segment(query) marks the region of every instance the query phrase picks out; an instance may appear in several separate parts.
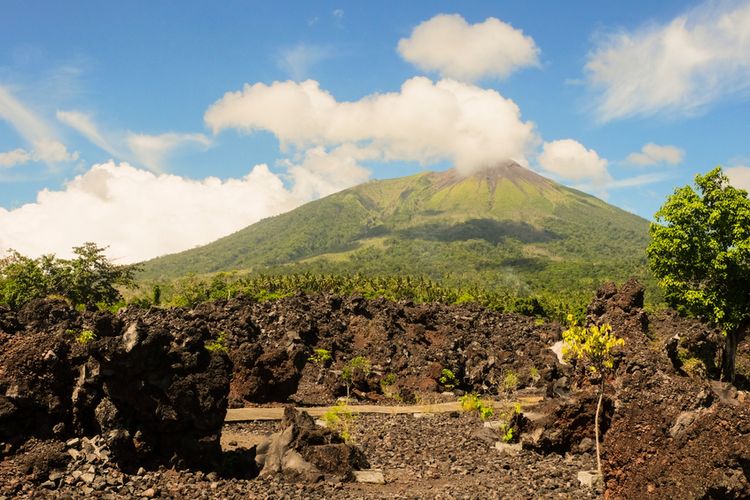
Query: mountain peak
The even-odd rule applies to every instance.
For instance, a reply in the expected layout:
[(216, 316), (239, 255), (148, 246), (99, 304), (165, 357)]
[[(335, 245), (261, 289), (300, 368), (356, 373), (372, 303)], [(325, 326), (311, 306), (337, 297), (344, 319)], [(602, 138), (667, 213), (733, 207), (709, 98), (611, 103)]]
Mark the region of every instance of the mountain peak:
[(551, 187), (555, 184), (548, 179), (519, 164), (511, 159), (476, 171), (468, 174), (462, 173), (454, 168), (441, 172), (434, 173), (434, 182), (436, 187), (444, 188), (458, 184), (470, 179), (476, 182), (485, 183), (489, 185), (491, 192), (493, 192), (500, 181), (504, 179), (516, 184), (523, 183), (540, 187)]

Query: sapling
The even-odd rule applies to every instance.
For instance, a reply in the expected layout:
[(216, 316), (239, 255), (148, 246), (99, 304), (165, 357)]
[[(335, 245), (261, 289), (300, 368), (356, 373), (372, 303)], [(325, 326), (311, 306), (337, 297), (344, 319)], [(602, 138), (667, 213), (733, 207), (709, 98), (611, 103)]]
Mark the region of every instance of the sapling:
[(563, 341), (563, 357), (581, 360), (591, 373), (599, 375), (598, 399), (594, 425), (597, 457), (598, 474), (602, 476), (602, 470), (600, 452), (599, 427), (599, 418), (605, 387), (605, 372), (612, 370), (614, 365), (614, 350), (624, 345), (624, 339), (615, 336), (610, 325), (606, 323), (600, 326), (594, 325), (587, 328), (578, 326), (571, 313), (567, 317), (570, 327), (562, 333)]
[(347, 401), (350, 396), (350, 389), (352, 385), (357, 377), (365, 377), (371, 373), (371, 364), (368, 358), (361, 356), (356, 356), (346, 363), (342, 371), (341, 377), (345, 384), (347, 393)]

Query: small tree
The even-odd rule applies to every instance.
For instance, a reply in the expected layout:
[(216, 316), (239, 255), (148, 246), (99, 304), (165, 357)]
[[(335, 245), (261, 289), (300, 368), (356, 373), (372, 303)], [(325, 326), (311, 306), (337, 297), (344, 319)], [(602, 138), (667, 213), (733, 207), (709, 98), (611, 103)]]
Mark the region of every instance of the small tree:
[(655, 222), (650, 225), (651, 241), (647, 250), (651, 268), (660, 281), (669, 304), (682, 312), (697, 316), (717, 325), (722, 329), (726, 339), (722, 359), (722, 379), (734, 382), (736, 349), (740, 336), (750, 325), (750, 200), (746, 191), (732, 187), (719, 167), (704, 175), (697, 175), (695, 179), (697, 191), (688, 186), (677, 189), (655, 215)]
[(581, 360), (586, 368), (592, 373), (599, 376), (598, 399), (594, 424), (597, 458), (597, 466), (600, 476), (602, 472), (600, 453), (599, 422), (602, 401), (605, 390), (605, 372), (612, 369), (614, 364), (613, 350), (624, 345), (624, 339), (618, 338), (613, 334), (611, 326), (607, 323), (601, 326), (593, 325), (588, 328), (578, 326), (572, 315), (568, 315), (569, 327), (563, 334), (563, 354), (566, 358)]
[(346, 363), (342, 371), (341, 377), (345, 384), (347, 393), (347, 400), (350, 396), (350, 388), (357, 379), (359, 377), (367, 377), (371, 371), (371, 364), (368, 358), (361, 356), (356, 356)]
[(116, 265), (109, 261), (104, 254), (105, 248), (98, 247), (95, 243), (88, 242), (81, 246), (72, 248), (76, 257), (69, 262), (70, 278), (66, 295), (77, 304), (95, 304), (99, 302), (111, 304), (120, 299), (121, 295), (116, 286), (131, 286), (134, 282), (134, 275), (137, 267)]

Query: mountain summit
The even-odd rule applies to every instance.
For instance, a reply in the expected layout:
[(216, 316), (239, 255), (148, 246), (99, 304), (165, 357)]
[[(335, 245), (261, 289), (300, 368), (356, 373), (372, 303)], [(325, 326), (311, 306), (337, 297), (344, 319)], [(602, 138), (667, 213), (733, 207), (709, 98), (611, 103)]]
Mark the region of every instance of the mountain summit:
[(143, 264), (146, 278), (169, 278), (188, 274), (235, 270), (290, 272), (295, 271), (384, 274), (424, 274), (436, 279), (480, 283), (484, 285), (512, 287), (522, 290), (565, 287), (593, 287), (601, 279), (620, 279), (645, 269), (644, 250), (647, 244), (648, 221), (579, 191), (560, 185), (511, 161), (465, 176), (454, 170), (427, 172), (401, 178), (372, 181), (309, 203), (287, 213), (261, 221), (203, 247), (154, 259)]

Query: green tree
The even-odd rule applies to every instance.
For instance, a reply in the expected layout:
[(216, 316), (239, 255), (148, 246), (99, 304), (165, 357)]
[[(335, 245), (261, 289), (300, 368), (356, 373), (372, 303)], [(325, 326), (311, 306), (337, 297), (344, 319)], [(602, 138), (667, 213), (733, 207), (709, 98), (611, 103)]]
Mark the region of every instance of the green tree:
[(104, 253), (106, 249), (98, 246), (94, 243), (88, 242), (81, 246), (72, 248), (76, 257), (68, 262), (70, 273), (66, 294), (75, 304), (95, 304), (101, 302), (111, 304), (122, 298), (117, 286), (130, 286), (134, 284), (134, 277), (137, 267), (117, 265), (108, 260)]
[(52, 254), (33, 259), (22, 255), (15, 251), (10, 251), (8, 255), (0, 260), (0, 301), (16, 308), (31, 300), (55, 294), (67, 297), (75, 304), (94, 304), (99, 303), (112, 304), (122, 298), (117, 286), (131, 286), (134, 282), (134, 277), (137, 267), (116, 265), (109, 261), (104, 254), (105, 249), (93, 243), (87, 243), (72, 250), (76, 256), (73, 260), (58, 259)]
[(732, 187), (722, 169), (718, 167), (705, 175), (697, 175), (695, 179), (696, 190), (689, 186), (678, 188), (655, 215), (655, 222), (650, 226), (651, 241), (647, 250), (651, 268), (660, 281), (668, 303), (683, 312), (700, 317), (722, 328), (726, 338), (722, 362), (722, 380), (734, 381), (736, 348), (740, 337), (750, 327), (750, 202), (747, 191)]
[[(14, 308), (19, 306), (33, 299), (46, 296), (50, 293), (50, 282), (38, 261), (22, 255), (15, 250), (11, 250), (7, 256), (0, 260), (0, 300)], [(49, 263), (46, 256), (45, 263)]]

